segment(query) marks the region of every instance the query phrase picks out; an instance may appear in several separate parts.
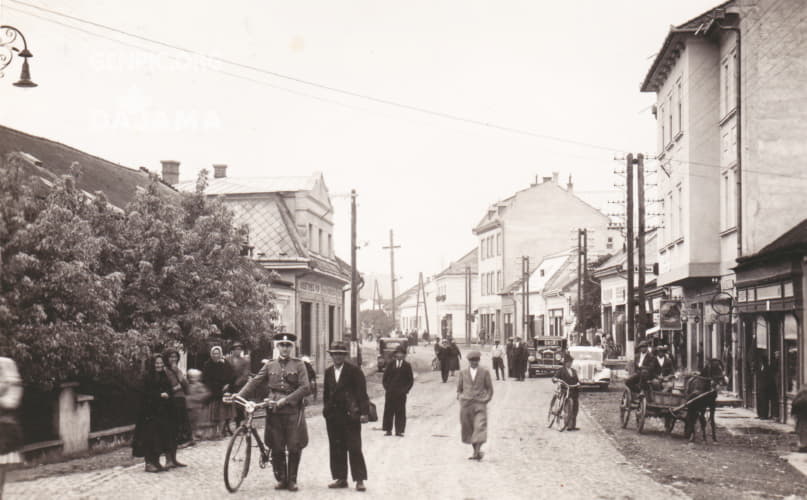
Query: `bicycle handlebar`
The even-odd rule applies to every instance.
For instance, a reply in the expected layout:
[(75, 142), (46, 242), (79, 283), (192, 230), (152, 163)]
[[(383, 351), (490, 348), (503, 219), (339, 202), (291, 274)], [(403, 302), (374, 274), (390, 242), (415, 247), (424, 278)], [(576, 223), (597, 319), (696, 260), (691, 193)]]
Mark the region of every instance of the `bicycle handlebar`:
[(568, 388), (576, 388), (580, 387), (580, 383), (578, 382), (577, 384), (571, 385), (560, 379), (554, 378), (552, 379), (554, 383), (559, 383)]
[(248, 400), (236, 394), (232, 395), (225, 394), (222, 398), (223, 403), (228, 404), (236, 404), (243, 407), (247, 413), (251, 413), (258, 409), (271, 408), (277, 405), (275, 401), (265, 400), (259, 403)]

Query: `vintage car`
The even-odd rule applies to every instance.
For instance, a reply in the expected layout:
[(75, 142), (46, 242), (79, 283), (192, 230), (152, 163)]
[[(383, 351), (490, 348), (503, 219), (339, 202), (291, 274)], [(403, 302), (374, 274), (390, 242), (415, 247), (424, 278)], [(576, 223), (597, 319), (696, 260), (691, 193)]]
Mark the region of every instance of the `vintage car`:
[(610, 383), (612, 374), (610, 369), (604, 366), (604, 349), (598, 346), (573, 346), (568, 349), (569, 353), (574, 359), (572, 366), (577, 372), (582, 387), (596, 387), (603, 390), (607, 389)]
[(403, 346), (405, 350), (407, 347), (407, 339), (403, 337), (383, 337), (378, 339), (378, 348), (377, 367), (379, 372), (384, 371), (384, 368), (393, 360), (395, 352), (399, 346)]
[(563, 355), (567, 346), (567, 340), (562, 337), (554, 337), (535, 337), (533, 340), (533, 347), (528, 348), (529, 353), (528, 362), (528, 377), (535, 377), (541, 374), (554, 374), (562, 365)]

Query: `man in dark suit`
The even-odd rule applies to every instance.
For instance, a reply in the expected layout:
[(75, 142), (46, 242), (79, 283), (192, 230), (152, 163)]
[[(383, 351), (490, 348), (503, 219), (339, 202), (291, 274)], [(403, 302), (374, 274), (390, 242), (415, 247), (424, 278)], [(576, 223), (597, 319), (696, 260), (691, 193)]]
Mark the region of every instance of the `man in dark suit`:
[(641, 392), (642, 388), (647, 382), (658, 375), (659, 369), (658, 363), (655, 357), (648, 350), (648, 342), (643, 340), (638, 343), (639, 350), (634, 360), (634, 373), (626, 379), (625, 384), (634, 394)]
[(508, 374), (509, 378), (515, 378), (515, 373), (516, 371), (514, 363), (515, 361), (514, 355), (514, 351), (513, 338), (507, 338), (506, 351)]
[(435, 344), (435, 353), (440, 365), (441, 376), (443, 384), (447, 382), (449, 374), (451, 350), (445, 337), (441, 342)]
[(413, 385), (414, 381), (411, 365), (404, 359), (406, 354), (405, 347), (401, 346), (395, 351), (395, 361), (385, 368), (382, 381), (385, 392), (385, 402), (383, 418), (383, 427), (386, 436), (390, 436), (394, 424), (396, 436), (404, 437), (406, 422), (406, 411), (405, 407), (407, 394)]
[(521, 339), (517, 337), (514, 344), (514, 349), (513, 362), (515, 366), (515, 376), (518, 381), (524, 381), (528, 356), (528, 351), (525, 343), (521, 341)]
[(349, 457), (350, 469), (358, 491), (366, 491), (364, 482), (367, 478), (367, 471), (361, 444), (361, 424), (369, 421), (369, 400), (366, 389), (366, 380), (361, 368), (345, 362), (348, 352), (347, 346), (344, 342), (338, 341), (333, 343), (329, 350), (334, 364), (326, 369), (324, 376), (323, 403), (323, 414), (325, 418), (330, 450), (330, 466), (332, 477), (335, 481), (329, 484), (329, 488), (347, 488), (348, 459)]

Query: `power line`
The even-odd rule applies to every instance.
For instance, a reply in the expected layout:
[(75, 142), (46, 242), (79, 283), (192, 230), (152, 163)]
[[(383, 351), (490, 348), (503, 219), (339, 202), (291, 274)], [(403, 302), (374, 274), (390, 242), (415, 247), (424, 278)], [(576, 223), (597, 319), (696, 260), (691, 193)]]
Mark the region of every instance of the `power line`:
[(445, 119), (484, 127), (514, 134), (528, 136), (545, 140), (611, 152), (619, 152), (620, 149), (526, 130), (477, 119), (434, 110), (421, 106), (403, 103), (389, 99), (377, 97), (285, 74), (264, 68), (208, 54), (151, 38), (140, 35), (100, 23), (18, 0), (10, 0), (14, 3), (82, 23), (87, 24), (150, 43), (200, 57), (298, 83), (351, 97)]

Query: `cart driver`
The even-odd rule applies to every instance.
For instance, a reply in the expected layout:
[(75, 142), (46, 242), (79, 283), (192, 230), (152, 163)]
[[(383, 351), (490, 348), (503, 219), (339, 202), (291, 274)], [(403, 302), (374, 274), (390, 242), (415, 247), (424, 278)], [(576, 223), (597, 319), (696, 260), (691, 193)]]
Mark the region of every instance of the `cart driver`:
[(626, 379), (625, 384), (631, 391), (635, 395), (641, 392), (642, 388), (646, 386), (647, 382), (651, 380), (657, 376), (659, 372), (659, 367), (657, 359), (649, 352), (647, 341), (643, 340), (638, 343), (639, 350), (634, 361), (634, 373)]

